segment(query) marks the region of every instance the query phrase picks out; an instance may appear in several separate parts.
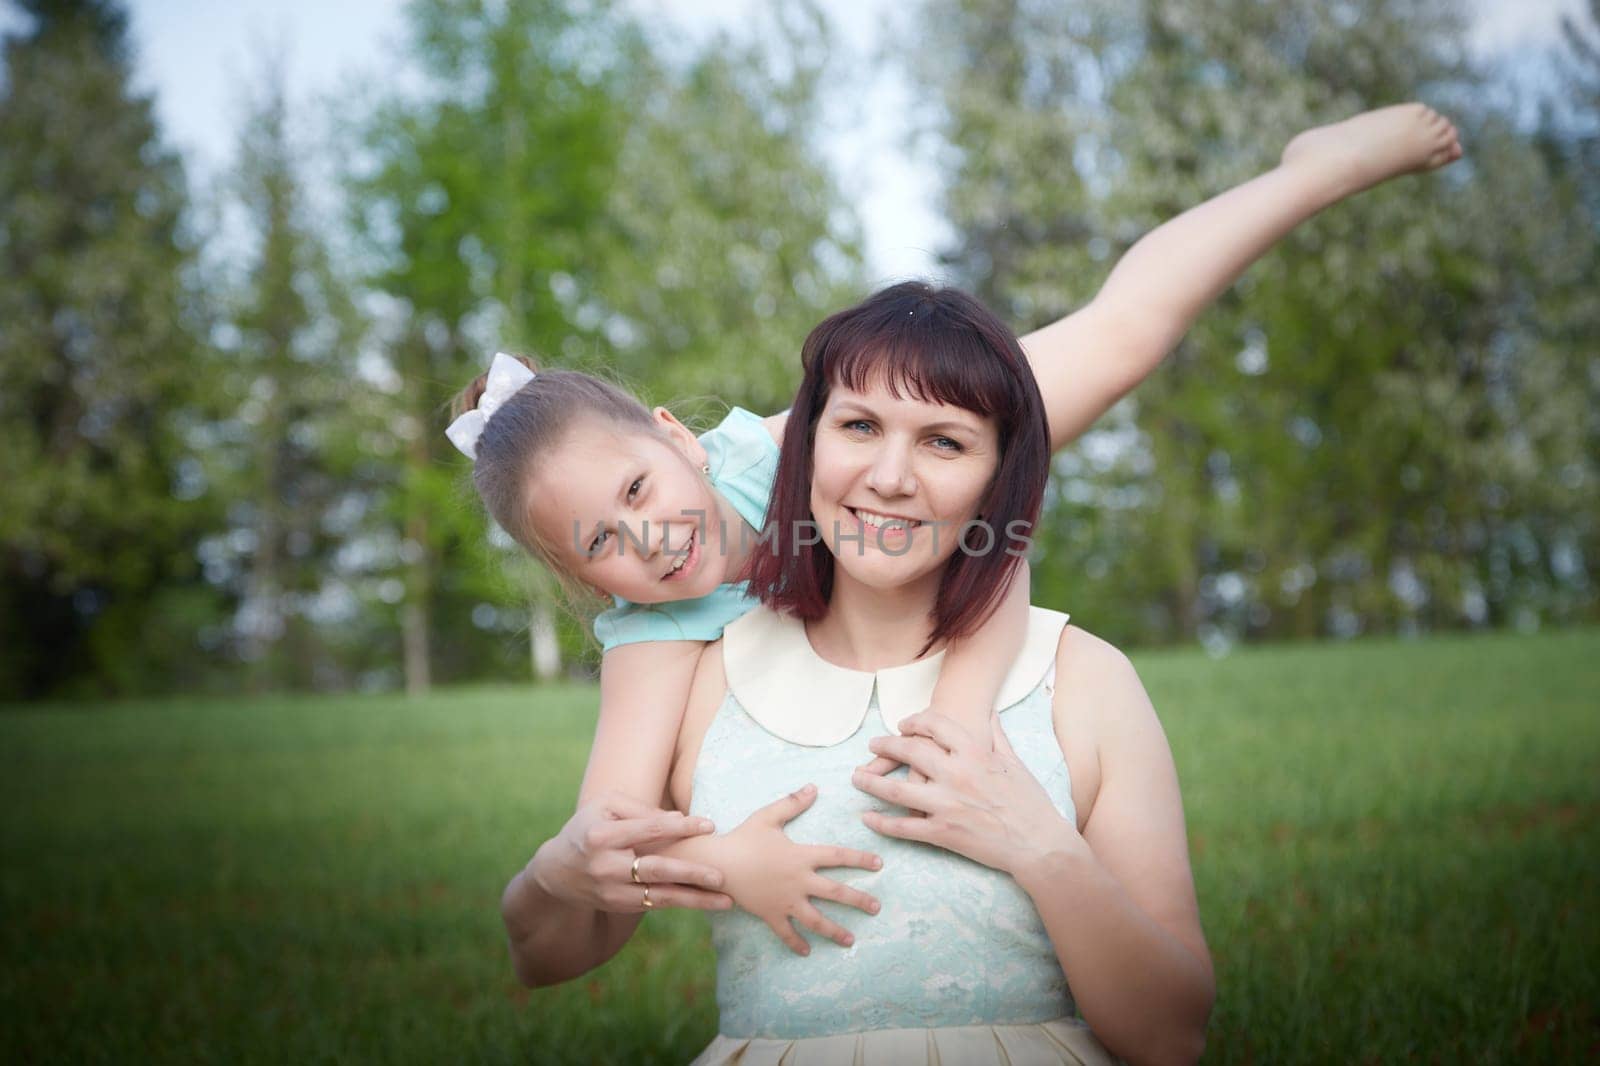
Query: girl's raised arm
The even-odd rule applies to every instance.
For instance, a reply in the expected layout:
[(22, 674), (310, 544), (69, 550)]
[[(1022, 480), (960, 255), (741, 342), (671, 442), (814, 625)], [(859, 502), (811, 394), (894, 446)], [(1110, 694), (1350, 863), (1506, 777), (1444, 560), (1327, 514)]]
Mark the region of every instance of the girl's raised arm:
[(1314, 128), (1294, 138), (1284, 152), (1279, 166), (1166, 222), (1135, 243), (1119, 261), (1091, 303), (1072, 314), (1021, 338), (1046, 403), (1053, 450), (1071, 441), (1155, 369), (1206, 307), (1285, 234), (1324, 208), (1398, 175), (1435, 169), (1460, 158), (1461, 150), (1453, 124), (1433, 110), (1414, 102), (1364, 113), (1341, 123)]
[[(990, 725), (1001, 688), (1027, 633), (1031, 599), (1031, 572), (1025, 559), (1016, 568), (1001, 602), (975, 633), (950, 643), (928, 709), (952, 718), (985, 743), (989, 743)], [(901, 764), (891, 758), (877, 757), (862, 768), (868, 773), (881, 774), (890, 772)], [(913, 782), (924, 779), (913, 767), (908, 774)]]

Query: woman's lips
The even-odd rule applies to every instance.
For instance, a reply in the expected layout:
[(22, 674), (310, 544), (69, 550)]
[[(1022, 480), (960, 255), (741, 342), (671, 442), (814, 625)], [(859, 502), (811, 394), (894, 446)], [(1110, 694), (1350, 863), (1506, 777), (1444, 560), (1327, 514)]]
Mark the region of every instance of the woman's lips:
[[(911, 530), (922, 524), (921, 520), (886, 515), (847, 507), (846, 509), (861, 525), (863, 530), (885, 539), (905, 538)], [(883, 524), (879, 524), (879, 519), (883, 520)]]

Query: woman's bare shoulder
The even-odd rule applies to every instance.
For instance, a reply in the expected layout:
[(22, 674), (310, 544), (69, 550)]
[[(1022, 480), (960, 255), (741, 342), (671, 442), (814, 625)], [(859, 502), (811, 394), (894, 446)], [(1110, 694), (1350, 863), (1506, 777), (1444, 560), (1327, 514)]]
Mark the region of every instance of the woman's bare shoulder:
[(1107, 703), (1117, 703), (1117, 693), (1125, 690), (1123, 680), (1132, 669), (1124, 654), (1113, 645), (1076, 625), (1067, 625), (1062, 630), (1057, 650), (1052, 712), (1057, 739), (1068, 767), (1080, 830), (1094, 808), (1102, 781), (1101, 720)]
[(1057, 689), (1065, 686), (1103, 693), (1143, 689), (1132, 663), (1124, 652), (1109, 642), (1078, 626), (1069, 624), (1063, 628), (1057, 652)]
[(1069, 764), (1081, 828), (1089, 822), (1100, 805), (1102, 786), (1113, 779), (1163, 780), (1172, 774), (1172, 758), (1160, 720), (1129, 656), (1110, 643), (1076, 626), (1067, 626), (1062, 636), (1058, 652), (1053, 711), (1057, 735)]
[(1058, 657), (1055, 711), (1058, 725), (1093, 744), (1097, 764), (1103, 771), (1109, 758), (1160, 756), (1170, 761), (1164, 733), (1154, 706), (1136, 670), (1126, 654), (1108, 642), (1071, 625), (1063, 635)]

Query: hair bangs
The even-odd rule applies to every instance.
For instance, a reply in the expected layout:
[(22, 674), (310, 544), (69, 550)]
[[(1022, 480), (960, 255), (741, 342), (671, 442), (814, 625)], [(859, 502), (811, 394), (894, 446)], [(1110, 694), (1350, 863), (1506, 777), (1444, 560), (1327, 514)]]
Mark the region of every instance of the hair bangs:
[(821, 375), (831, 385), (841, 385), (859, 393), (881, 383), (896, 399), (904, 398), (962, 408), (983, 416), (1000, 419), (1015, 416), (1019, 397), (1014, 381), (994, 359), (984, 340), (969, 330), (950, 330), (930, 321), (937, 313), (929, 313), (918, 323), (908, 322), (858, 345), (841, 344), (824, 354)]

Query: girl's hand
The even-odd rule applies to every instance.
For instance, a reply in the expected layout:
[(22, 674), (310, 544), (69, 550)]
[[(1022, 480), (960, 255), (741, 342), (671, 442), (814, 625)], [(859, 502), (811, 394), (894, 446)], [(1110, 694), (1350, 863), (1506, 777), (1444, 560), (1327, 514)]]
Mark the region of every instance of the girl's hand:
[(902, 735), (877, 737), (868, 744), (874, 753), (906, 764), (925, 775), (925, 783), (895, 780), (857, 770), (851, 779), (857, 788), (880, 799), (912, 810), (913, 816), (893, 817), (870, 811), (862, 815), (865, 825), (880, 834), (933, 844), (1010, 874), (1049, 852), (1087, 847), (1075, 826), (1057, 811), (1044, 789), (1013, 752), (996, 717), (991, 729), (993, 751), (950, 718), (924, 711), (899, 723)]
[[(977, 744), (988, 745), (999, 716), (992, 710), (977, 712), (961, 709), (942, 710), (937, 705), (930, 705), (921, 714), (939, 714), (951, 720), (968, 732)], [(869, 774), (883, 776), (904, 764), (896, 759), (880, 755), (859, 769)], [(909, 767), (907, 779), (913, 783), (926, 783), (927, 777), (914, 767)], [(981, 751), (986, 752), (993, 750), (991, 746), (983, 746)]]
[(658, 809), (621, 794), (609, 793), (580, 807), (557, 836), (540, 847), (530, 865), (534, 880), (550, 895), (580, 907), (616, 913), (634, 913), (667, 907), (709, 910), (729, 908), (732, 901), (720, 891), (724, 876), (712, 866), (648, 853), (678, 839), (712, 833), (715, 827), (707, 820)]
[(815, 785), (808, 785), (755, 812), (735, 830), (718, 839), (717, 864), (723, 869), (725, 890), (740, 907), (764, 921), (791, 950), (802, 956), (810, 954), (810, 944), (793, 926), (790, 920), (847, 948), (853, 943), (853, 935), (823, 915), (812, 903), (812, 897), (851, 906), (869, 914), (877, 914), (880, 904), (872, 896), (821, 875), (817, 870), (833, 867), (852, 867), (870, 870), (881, 869), (880, 857), (844, 847), (799, 845), (789, 839), (782, 827), (811, 806), (818, 795)]

